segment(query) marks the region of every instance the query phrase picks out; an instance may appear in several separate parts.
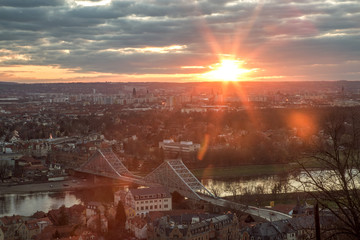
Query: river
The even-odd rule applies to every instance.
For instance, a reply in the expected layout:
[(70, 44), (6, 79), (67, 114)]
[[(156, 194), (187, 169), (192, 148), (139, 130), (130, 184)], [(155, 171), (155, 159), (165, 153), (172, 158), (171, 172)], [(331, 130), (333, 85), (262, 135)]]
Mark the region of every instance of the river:
[(204, 179), (200, 182), (210, 191), (218, 196), (222, 197), (227, 196), (249, 194), (270, 194), (275, 191), (278, 193), (288, 193), (292, 192), (301, 191), (301, 183), (297, 181), (297, 177), (290, 175), (267, 175), (263, 176), (240, 177), (235, 179)]
[(56, 209), (64, 205), (66, 207), (70, 207), (76, 204), (82, 204), (86, 202), (92, 201), (111, 202), (113, 201), (113, 193), (117, 190), (113, 187), (102, 187), (73, 191), (69, 191), (51, 192), (47, 191), (41, 192), (9, 194), (0, 194), (0, 217), (4, 216), (19, 215), (26, 216), (30, 216), (37, 211), (47, 212), (52, 209)]
[(52, 209), (56, 209), (63, 205), (70, 207), (76, 204), (80, 204), (82, 203), (81, 199), (77, 198), (72, 192), (37, 192), (39, 193), (19, 194), (7, 194), (0, 196), (0, 216), (9, 216), (14, 214), (17, 215), (29, 216), (38, 211), (42, 211), (47, 212)]

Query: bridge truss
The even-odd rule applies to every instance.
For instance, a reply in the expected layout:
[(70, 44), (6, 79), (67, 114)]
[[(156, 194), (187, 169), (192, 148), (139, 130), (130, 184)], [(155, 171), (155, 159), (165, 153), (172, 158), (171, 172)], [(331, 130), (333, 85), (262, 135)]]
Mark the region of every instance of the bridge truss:
[(189, 170), (180, 159), (175, 159), (173, 160), (167, 160), (158, 167), (144, 178), (145, 182), (149, 182), (156, 183), (163, 185), (168, 188), (170, 192), (177, 191), (182, 195), (189, 198), (196, 199), (202, 199), (202, 196), (213, 197), (214, 199), (214, 195), (203, 186), (199, 181)]
[(126, 180), (132, 182), (136, 182), (140, 181), (142, 183), (139, 177), (133, 174), (126, 168), (118, 157), (113, 152), (110, 148), (108, 149), (100, 149), (93, 155), (88, 159), (88, 161), (83, 164), (77, 169), (78, 171), (115, 179), (119, 179)]

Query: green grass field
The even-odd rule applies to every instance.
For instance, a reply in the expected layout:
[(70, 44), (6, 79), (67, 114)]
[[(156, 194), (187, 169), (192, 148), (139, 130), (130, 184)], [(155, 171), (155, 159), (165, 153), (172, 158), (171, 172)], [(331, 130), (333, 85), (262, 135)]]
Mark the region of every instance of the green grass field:
[[(232, 178), (250, 176), (268, 175), (283, 174), (293, 172), (291, 171), (302, 170), (298, 163), (291, 163), (289, 164), (279, 164), (257, 165), (248, 165), (225, 167), (210, 167), (203, 169), (192, 169), (191, 172), (198, 178)], [(321, 167), (314, 160), (304, 159), (303, 161), (304, 165), (308, 168), (312, 168)]]
[(195, 169), (191, 170), (194, 175), (199, 178), (232, 178), (242, 176), (248, 176), (265, 175), (280, 174), (286, 172), (290, 170), (291, 166), (287, 164), (274, 164), (272, 165), (249, 165), (237, 166), (217, 168), (211, 167), (203, 169)]
[[(294, 163), (282, 164), (277, 164), (255, 165), (244, 165), (224, 167), (219, 167), (213, 166), (205, 168), (193, 169), (189, 169), (196, 177), (200, 179), (209, 178), (225, 179), (230, 178), (253, 176), (285, 174), (286, 173), (299, 172), (302, 168), (298, 163), (292, 162)], [(308, 158), (300, 160), (306, 168), (320, 168), (322, 167), (316, 160)], [(150, 173), (153, 169), (149, 172), (131, 172), (134, 174), (140, 176), (145, 176)]]

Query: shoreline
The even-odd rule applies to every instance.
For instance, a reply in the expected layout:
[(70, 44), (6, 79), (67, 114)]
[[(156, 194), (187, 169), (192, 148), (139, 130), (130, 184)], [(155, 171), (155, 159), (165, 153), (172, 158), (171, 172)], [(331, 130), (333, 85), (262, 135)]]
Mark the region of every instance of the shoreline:
[(217, 167), (203, 168), (189, 169), (198, 179), (205, 179), (203, 180), (210, 179), (233, 179), (241, 177), (258, 177), (266, 175), (276, 175), (288, 173), (299, 170), (295, 168), (290, 164), (271, 164), (267, 165), (244, 165), (225, 167)]
[(0, 185), (0, 196), (12, 194), (28, 194), (46, 192), (59, 192), (72, 191), (88, 189), (105, 186), (117, 186), (116, 184), (110, 183), (104, 184), (106, 183), (96, 184), (88, 182), (79, 182), (81, 181), (74, 182), (71, 180), (63, 180), (65, 181), (48, 182), (34, 183), (14, 185)]

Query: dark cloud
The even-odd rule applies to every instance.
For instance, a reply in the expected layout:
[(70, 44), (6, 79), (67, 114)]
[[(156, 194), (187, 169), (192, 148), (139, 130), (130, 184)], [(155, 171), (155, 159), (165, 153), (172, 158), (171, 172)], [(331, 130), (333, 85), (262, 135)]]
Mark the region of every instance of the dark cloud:
[(13, 7), (20, 8), (36, 7), (45, 6), (59, 6), (64, 4), (66, 2), (63, 0), (0, 0), (0, 7), (3, 6)]
[[(318, 75), (327, 68), (326, 64), (340, 63), (337, 75), (357, 77), (353, 61), (350, 68), (349, 62), (360, 58), (359, 38), (360, 22), (360, 7), (357, 1), (339, 1), (332, 5), (320, 0), (274, 1), (237, 0), (202, 0), (191, 2), (187, 0), (177, 1), (166, 0), (138, 1), (113, 0), (110, 5), (98, 6), (82, 6), (75, 1), (37, 0), (0, 0), (0, 48), (30, 57), (27, 61), (14, 59), (0, 62), (1, 67), (11, 64), (55, 65), (67, 68), (78, 68), (82, 71), (94, 71), (108, 73), (183, 73), (195, 70), (183, 70), (181, 66), (193, 64), (206, 66), (218, 58), (217, 54), (238, 54), (238, 58), (248, 58), (254, 65), (261, 64), (258, 68), (269, 69), (281, 69), (283, 73), (295, 75), (316, 73)], [(173, 45), (187, 46), (183, 51), (163, 53), (140, 53), (136, 48), (151, 47), (165, 47)], [(134, 48), (133, 53), (121, 54), (121, 49)], [(92, 3), (100, 3), (96, 0), (91, 0)], [(283, 67), (292, 63), (292, 67)]]

